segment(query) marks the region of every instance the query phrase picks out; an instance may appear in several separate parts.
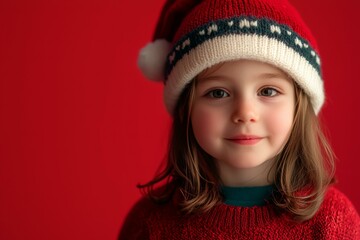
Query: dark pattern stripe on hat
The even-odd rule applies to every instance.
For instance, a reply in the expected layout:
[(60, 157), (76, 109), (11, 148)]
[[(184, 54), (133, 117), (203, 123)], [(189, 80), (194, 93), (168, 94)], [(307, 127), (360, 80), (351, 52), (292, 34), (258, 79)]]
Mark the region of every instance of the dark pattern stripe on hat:
[(243, 17), (238, 17), (218, 20), (210, 22), (198, 28), (186, 35), (177, 42), (170, 53), (166, 65), (165, 74), (166, 78), (178, 61), (182, 59), (183, 56), (199, 45), (210, 39), (226, 35), (242, 34), (251, 35), (267, 36), (267, 37), (276, 39), (284, 43), (305, 58), (310, 64), (319, 74), (321, 77), (320, 59), (318, 55), (308, 42), (287, 26), (276, 22), (267, 18), (257, 18), (250, 16)]

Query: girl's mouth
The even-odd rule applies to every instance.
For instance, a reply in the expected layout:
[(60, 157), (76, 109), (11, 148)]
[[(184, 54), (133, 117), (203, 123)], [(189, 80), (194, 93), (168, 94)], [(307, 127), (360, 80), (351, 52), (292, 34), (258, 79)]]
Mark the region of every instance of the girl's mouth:
[(226, 140), (227, 140), (234, 143), (242, 145), (253, 145), (257, 143), (263, 139), (262, 137), (250, 135), (241, 135), (239, 136), (235, 136), (230, 138), (226, 138)]

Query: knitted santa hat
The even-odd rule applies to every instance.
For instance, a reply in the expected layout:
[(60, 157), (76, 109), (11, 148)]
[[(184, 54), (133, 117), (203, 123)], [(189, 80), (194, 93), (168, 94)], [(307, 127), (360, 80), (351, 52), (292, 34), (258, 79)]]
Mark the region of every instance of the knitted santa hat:
[(138, 64), (144, 75), (150, 79), (164, 82), (164, 101), (167, 109), (172, 115), (178, 99), (186, 85), (197, 75), (205, 69), (221, 62), (242, 59), (255, 60), (271, 64), (281, 69), (290, 75), (307, 94), (310, 98), (315, 112), (319, 112), (324, 101), (324, 91), (318, 49), (315, 39), (294, 7), (286, 0), (167, 0), (162, 10), (152, 42), (143, 48), (139, 55)]

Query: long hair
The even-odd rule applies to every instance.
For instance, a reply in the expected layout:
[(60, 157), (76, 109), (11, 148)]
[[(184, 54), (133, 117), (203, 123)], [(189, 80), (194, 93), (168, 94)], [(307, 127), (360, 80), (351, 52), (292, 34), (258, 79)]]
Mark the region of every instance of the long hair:
[(300, 221), (309, 219), (316, 213), (322, 202), (328, 185), (334, 182), (335, 164), (333, 152), (321, 128), (319, 120), (314, 111), (307, 95), (295, 83), (295, 89), (296, 105), (293, 126), (289, 139), (281, 152), (278, 156), (274, 166), (275, 170), (275, 177), (274, 182), (277, 189), (277, 194), (274, 194), (274, 202), (277, 207), (284, 209), (293, 214)]
[[(275, 188), (272, 200), (276, 207), (292, 214), (296, 220), (303, 221), (309, 219), (315, 214), (322, 202), (327, 186), (333, 181), (334, 169), (334, 157), (330, 147), (322, 131), (317, 117), (306, 94), (294, 82), (296, 103), (293, 125), (289, 138), (283, 149), (276, 157), (276, 161), (272, 167), (275, 172), (274, 179), (269, 179), (274, 182)], [(143, 190), (156, 202), (162, 202), (170, 200), (176, 190), (181, 194), (180, 208), (186, 213), (193, 213), (199, 211), (206, 211), (222, 202), (223, 198), (220, 189), (221, 182), (214, 159), (199, 146), (194, 136), (190, 119), (197, 80), (193, 80), (184, 90), (175, 109), (172, 130), (168, 148), (168, 153), (165, 165), (151, 181), (138, 187)], [(155, 189), (155, 185), (165, 182), (161, 190)]]

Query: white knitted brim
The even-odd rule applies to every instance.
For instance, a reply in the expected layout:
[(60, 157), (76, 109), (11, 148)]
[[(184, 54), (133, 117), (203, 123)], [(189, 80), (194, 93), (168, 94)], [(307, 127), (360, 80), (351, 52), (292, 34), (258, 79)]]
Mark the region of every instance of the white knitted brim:
[(192, 49), (179, 60), (172, 69), (167, 79), (164, 89), (164, 102), (169, 113), (173, 114), (174, 109), (181, 93), (184, 89), (186, 85), (205, 69), (222, 62), (244, 59), (255, 60), (271, 64), (281, 69), (294, 79), (310, 98), (314, 110), (317, 114), (323, 105), (324, 99), (323, 82), (318, 72), (306, 59), (293, 49), (277, 39), (266, 36), (243, 34), (241, 35), (228, 35), (220, 36), (206, 41)]

